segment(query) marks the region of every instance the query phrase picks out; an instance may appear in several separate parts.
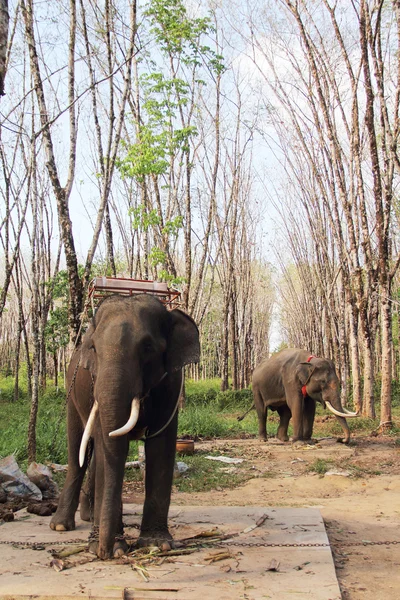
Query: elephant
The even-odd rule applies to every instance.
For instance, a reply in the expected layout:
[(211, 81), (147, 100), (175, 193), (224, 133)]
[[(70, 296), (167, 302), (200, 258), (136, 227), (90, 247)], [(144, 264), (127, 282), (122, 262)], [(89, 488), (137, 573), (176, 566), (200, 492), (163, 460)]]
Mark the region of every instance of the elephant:
[(277, 433), (277, 438), (282, 441), (288, 441), (288, 426), (291, 417), (293, 421), (293, 442), (300, 440), (310, 440), (312, 436), (313, 426), (317, 401), (328, 408), (336, 417), (344, 432), (344, 438), (337, 440), (348, 444), (350, 440), (350, 433), (346, 418), (358, 417), (357, 413), (350, 412), (342, 407), (340, 397), (340, 384), (333, 362), (329, 359), (313, 356), (308, 351), (300, 349), (285, 349), (273, 355), (257, 366), (253, 373), (252, 384), (254, 403), (257, 413), (259, 425), (259, 438), (263, 441), (267, 440), (266, 424), (268, 407), (279, 414), (280, 422)]
[(124, 471), (130, 439), (144, 439), (146, 460), (145, 481), (145, 498), (138, 546), (154, 545), (165, 548), (173, 546), (173, 541), (168, 529), (168, 517), (175, 459), (178, 415), (177, 411), (183, 378), (182, 368), (187, 364), (199, 361), (200, 349), (198, 328), (192, 318), (179, 309), (169, 310), (155, 297), (147, 293), (129, 296), (111, 295), (102, 300), (98, 307), (80, 346), (73, 355), (68, 369), (67, 390), (68, 471), (57, 509), (50, 523), (51, 529), (59, 531), (74, 530), (75, 516), (85, 473), (89, 465), (86, 488), (81, 494), (81, 517), (92, 521), (93, 527), (89, 540), (89, 550), (103, 560), (123, 555), (128, 547), (123, 534), (122, 511), (122, 491)]

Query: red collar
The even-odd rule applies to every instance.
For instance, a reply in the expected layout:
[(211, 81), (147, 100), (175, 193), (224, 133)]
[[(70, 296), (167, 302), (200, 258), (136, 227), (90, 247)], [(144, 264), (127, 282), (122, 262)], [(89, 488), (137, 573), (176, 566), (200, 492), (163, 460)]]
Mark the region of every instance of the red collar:
[[(306, 385), (307, 385), (308, 381), (308, 379), (306, 383), (307, 384), (304, 384), (301, 389), (303, 397), (305, 398), (307, 395)], [(312, 358), (317, 358), (313, 355), (310, 355), (307, 360), (306, 362), (310, 362)]]

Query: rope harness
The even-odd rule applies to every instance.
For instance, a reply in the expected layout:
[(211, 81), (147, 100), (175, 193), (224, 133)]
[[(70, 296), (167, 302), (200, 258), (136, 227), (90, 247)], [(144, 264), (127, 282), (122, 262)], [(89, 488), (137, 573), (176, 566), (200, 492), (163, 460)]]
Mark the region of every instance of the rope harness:
[[(306, 387), (315, 369), (315, 368), (311, 370), (306, 382), (305, 383), (302, 387), (301, 389), (303, 397), (306, 398), (308, 394), (307, 393)], [(307, 360), (307, 361), (305, 362), (310, 363), (313, 358), (317, 358), (313, 355), (310, 355)]]

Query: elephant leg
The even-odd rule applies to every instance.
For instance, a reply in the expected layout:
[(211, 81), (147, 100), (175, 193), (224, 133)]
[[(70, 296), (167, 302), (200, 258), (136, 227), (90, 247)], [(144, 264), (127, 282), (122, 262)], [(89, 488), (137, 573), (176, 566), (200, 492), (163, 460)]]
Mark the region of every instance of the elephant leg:
[(86, 482), (81, 491), (79, 507), (80, 507), (80, 516), (83, 521), (87, 521), (89, 522), (94, 520), (94, 509), (95, 487), (96, 458), (94, 450), (93, 448), (91, 455), (90, 462), (88, 466)]
[(61, 531), (71, 530), (75, 529), (75, 513), (77, 509), (79, 501), (79, 496), (87, 464), (87, 458), (82, 468), (79, 465), (79, 449), (83, 432), (83, 428), (81, 420), (75, 407), (71, 399), (68, 404), (68, 468), (66, 480), (59, 500), (58, 507), (50, 523), (50, 528), (54, 530)]
[(288, 406), (285, 403), (285, 405), (278, 407), (277, 410), (280, 417), (280, 423), (277, 432), (277, 437), (280, 441), (285, 442), (289, 441), (288, 433), (288, 429), (289, 423), (291, 416), (291, 412)]
[(254, 389), (253, 392), (254, 401), (258, 418), (259, 432), (258, 436), (261, 441), (267, 441), (267, 415), (268, 409), (262, 398), (261, 394), (258, 389)]
[(102, 559), (107, 559), (120, 556), (126, 552), (127, 545), (123, 537), (122, 512), (122, 490), (125, 464), (129, 446), (128, 436), (113, 439), (103, 435), (103, 445), (101, 453), (96, 453), (95, 501), (94, 506), (94, 518), (95, 532), (98, 527), (98, 539), (93, 540), (90, 544), (90, 550)]
[(175, 429), (174, 434), (168, 431), (166, 435), (161, 435), (153, 439), (146, 440), (145, 446), (146, 460), (145, 483), (145, 498), (140, 536), (138, 542), (138, 546), (147, 546), (156, 545), (160, 547), (167, 541), (172, 546), (172, 538), (168, 529), (168, 516), (173, 478), (176, 444), (176, 423), (171, 423), (168, 429)]
[(308, 397), (304, 401), (303, 427), (303, 440), (311, 440), (316, 409), (316, 401)]
[(295, 400), (290, 407), (291, 412), (292, 416), (293, 434), (292, 442), (303, 440), (303, 426), (304, 404), (304, 399), (302, 395), (298, 393), (298, 397)]

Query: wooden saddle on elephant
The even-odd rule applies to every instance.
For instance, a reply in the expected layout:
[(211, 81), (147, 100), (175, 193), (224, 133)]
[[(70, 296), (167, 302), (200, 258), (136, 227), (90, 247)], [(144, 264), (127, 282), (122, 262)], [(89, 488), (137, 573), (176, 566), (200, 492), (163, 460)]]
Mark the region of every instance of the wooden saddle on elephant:
[(89, 284), (88, 298), (94, 312), (99, 302), (104, 298), (113, 294), (117, 294), (129, 296), (141, 293), (155, 295), (169, 310), (179, 307), (181, 294), (178, 290), (168, 287), (168, 283), (149, 280), (138, 280), (126, 278), (116, 278), (115, 277), (95, 277)]

